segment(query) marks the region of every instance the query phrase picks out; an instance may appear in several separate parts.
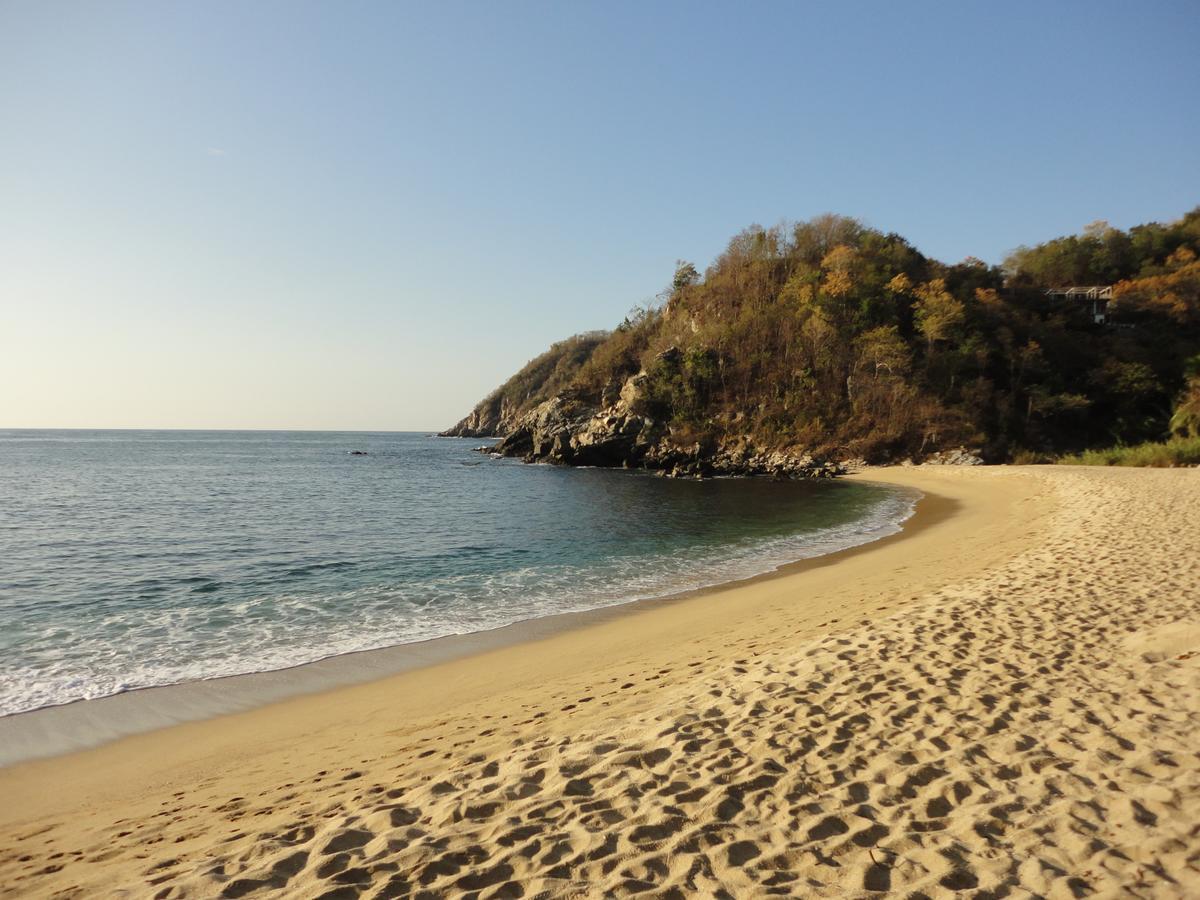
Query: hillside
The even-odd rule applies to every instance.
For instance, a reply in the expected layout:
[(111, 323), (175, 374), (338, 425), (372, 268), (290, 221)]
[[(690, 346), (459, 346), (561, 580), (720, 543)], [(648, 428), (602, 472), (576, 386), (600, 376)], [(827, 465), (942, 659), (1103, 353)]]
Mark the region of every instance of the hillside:
[[(1019, 249), (1000, 267), (969, 259), (951, 266), (926, 257), (898, 234), (885, 234), (848, 218), (828, 215), (794, 225), (743, 230), (704, 273), (682, 262), (658, 306), (636, 311), (609, 335), (571, 339), (530, 363), (448, 433), (506, 435), (497, 450), (508, 455), (573, 464), (646, 467), (681, 474), (736, 473), (804, 474), (827, 471), (826, 462), (855, 458), (875, 462), (929, 459), (959, 449), (987, 461), (1034, 460), (1095, 447), (1163, 438), (1188, 387), (1189, 363), (1200, 351), (1200, 218), (1200, 208), (1174, 223), (1141, 225), (1125, 232), (1098, 222), (1079, 234)], [(1046, 292), (1074, 285), (1112, 286), (1114, 299), (1103, 325), (1094, 320), (1091, 304)]]
[(477, 404), (468, 415), (441, 435), (452, 437), (501, 437), (507, 434), (517, 420), (539, 404), (569, 387), (581, 367), (591, 356), (596, 347), (607, 339), (608, 332), (591, 332), (574, 336), (553, 344), (551, 348), (528, 363), (502, 385)]

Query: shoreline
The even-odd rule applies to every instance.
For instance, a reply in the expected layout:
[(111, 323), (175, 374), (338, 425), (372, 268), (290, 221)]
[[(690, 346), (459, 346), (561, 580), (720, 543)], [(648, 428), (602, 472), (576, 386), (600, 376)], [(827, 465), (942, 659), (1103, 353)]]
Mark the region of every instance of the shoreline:
[(294, 896), (589, 895), (644, 891), (759, 896), (772, 892), (828, 897), (969, 890), (1054, 896), (1139, 884), (1142, 896), (1185, 896), (1200, 884), (1189, 850), (1200, 808), (1200, 527), (1200, 479), (1190, 470), (1093, 470), (1033, 467), (977, 470), (875, 469), (855, 478), (907, 485), (951, 504), (921, 527), (758, 579), (395, 675), (125, 738), (92, 749), (0, 769), (0, 881), (17, 895), (113, 893), (183, 898), (284, 890)]
[[(787, 568), (754, 577), (743, 582), (690, 592), (676, 597), (634, 602), (565, 616), (596, 619), (577, 628), (551, 629), (549, 633), (509, 642), (372, 679), (292, 695), (251, 707), (156, 727), (48, 757), (33, 758), (0, 767), (0, 827), (6, 820), (4, 809), (24, 808), (25, 803), (4, 803), (10, 786), (27, 787), (36, 779), (26, 777), (81, 762), (106, 768), (114, 763), (130, 778), (141, 774), (122, 765), (126, 747), (143, 744), (156, 757), (160, 751), (154, 745), (170, 746), (172, 753), (210, 743), (227, 747), (224, 733), (231, 728), (256, 730), (255, 722), (274, 721), (285, 727), (294, 727), (298, 719), (319, 718), (337, 709), (342, 699), (370, 703), (370, 694), (388, 692), (406, 681), (421, 684), (443, 684), (447, 675), (453, 684), (467, 674), (477, 689), (485, 686), (490, 694), (500, 688), (481, 676), (497, 660), (509, 660), (532, 651), (555, 655), (559, 667), (590, 639), (601, 634), (610, 640), (626, 636), (635, 622), (639, 627), (658, 619), (657, 628), (670, 632), (685, 608), (724, 620), (727, 614), (714, 607), (727, 599), (736, 603), (767, 588), (773, 601), (793, 588), (792, 581), (838, 568), (839, 563), (853, 564), (860, 556), (882, 553), (902, 559), (905, 555), (898, 547), (946, 527), (963, 507), (962, 497), (947, 496), (926, 483), (934, 479), (920, 478), (926, 511), (936, 504), (943, 513), (927, 528), (916, 524), (926, 520), (919, 513), (907, 520), (911, 527), (889, 537), (822, 557), (790, 563)], [(885, 470), (870, 471), (847, 478), (905, 484), (904, 475), (918, 470), (888, 469), (888, 477), (880, 477)], [(427, 715), (443, 705), (418, 702), (412, 713)], [(103, 699), (116, 703), (129, 699), (136, 691)], [(478, 702), (474, 698), (455, 692), (454, 702)], [(494, 635), (520, 626), (508, 626), (478, 635)], [(528, 622), (554, 624), (555, 617), (545, 617)], [(247, 679), (261, 676), (233, 676), (229, 679)], [(31, 715), (70, 707), (34, 711)], [(360, 656), (388, 651), (364, 651)], [(841, 617), (835, 617), (831, 624), (841, 624)], [(353, 654), (334, 659), (354, 658)]]
[(94, 698), (81, 699), (0, 717), (0, 768), (87, 750), (124, 738), (190, 722), (200, 722), (235, 713), (248, 712), (283, 701), (370, 682), (483, 653), (543, 639), (655, 607), (805, 571), (810, 567), (834, 562), (884, 542), (898, 540), (950, 515), (953, 504), (945, 498), (914, 491), (912, 512), (893, 524), (898, 530), (850, 546), (785, 563), (758, 574), (649, 598), (636, 598), (593, 608), (543, 615), (484, 630), (336, 654), (278, 669), (219, 676), (180, 683), (142, 687)]

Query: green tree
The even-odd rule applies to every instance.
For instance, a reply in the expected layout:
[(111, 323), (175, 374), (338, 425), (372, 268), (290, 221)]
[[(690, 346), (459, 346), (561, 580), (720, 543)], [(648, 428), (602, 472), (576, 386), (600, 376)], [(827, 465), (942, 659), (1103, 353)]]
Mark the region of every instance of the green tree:
[(946, 290), (945, 280), (939, 278), (919, 285), (915, 292), (918, 299), (914, 307), (915, 319), (918, 329), (927, 341), (928, 352), (932, 353), (935, 343), (948, 339), (965, 318), (965, 305)]

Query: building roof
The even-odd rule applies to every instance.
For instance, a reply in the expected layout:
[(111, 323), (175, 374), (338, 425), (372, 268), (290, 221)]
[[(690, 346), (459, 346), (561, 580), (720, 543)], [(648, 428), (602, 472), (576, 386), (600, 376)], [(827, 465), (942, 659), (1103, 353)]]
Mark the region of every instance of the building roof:
[(1048, 289), (1045, 293), (1052, 296), (1061, 296), (1070, 298), (1091, 299), (1112, 299), (1113, 286), (1073, 286)]

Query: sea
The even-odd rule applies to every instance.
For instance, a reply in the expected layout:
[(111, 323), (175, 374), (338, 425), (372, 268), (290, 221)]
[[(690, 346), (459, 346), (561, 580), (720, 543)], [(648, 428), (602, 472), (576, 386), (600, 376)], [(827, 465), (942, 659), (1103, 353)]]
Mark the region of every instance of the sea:
[(284, 669), (327, 657), (489, 630), (529, 619), (660, 597), (765, 573), (791, 561), (819, 556), (891, 535), (913, 511), (916, 495), (903, 489), (857, 482), (750, 479), (678, 480), (625, 471), (528, 465), (478, 451), (481, 441), (411, 433), (0, 430), (0, 717), (150, 687)]

